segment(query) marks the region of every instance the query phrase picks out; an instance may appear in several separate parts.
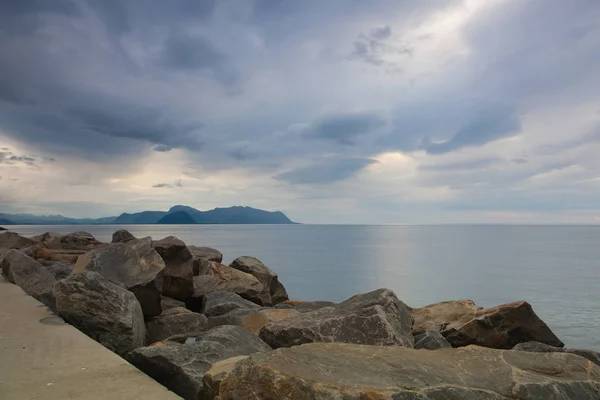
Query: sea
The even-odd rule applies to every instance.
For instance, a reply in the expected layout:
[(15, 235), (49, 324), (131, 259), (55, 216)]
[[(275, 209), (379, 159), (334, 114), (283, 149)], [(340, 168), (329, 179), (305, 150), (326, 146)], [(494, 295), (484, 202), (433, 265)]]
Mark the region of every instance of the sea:
[(191, 245), (214, 247), (224, 253), (224, 264), (244, 255), (257, 257), (278, 274), (292, 299), (342, 301), (356, 294), (382, 288), (392, 289), (402, 301), (414, 308), (446, 300), (471, 299), (484, 308), (525, 299), (568, 347), (600, 350), (600, 226), (437, 225), (423, 226), (387, 225), (95, 225), (54, 226), (10, 226), (11, 230), (29, 236), (51, 231), (62, 233), (86, 230), (102, 241), (110, 241), (112, 232), (125, 228), (138, 237), (152, 236), (155, 240), (172, 235)]

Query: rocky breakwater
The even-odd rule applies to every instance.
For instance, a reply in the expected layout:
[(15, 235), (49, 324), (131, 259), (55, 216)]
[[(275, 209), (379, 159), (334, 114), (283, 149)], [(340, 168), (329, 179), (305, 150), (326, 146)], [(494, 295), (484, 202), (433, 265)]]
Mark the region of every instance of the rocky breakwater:
[(516, 302), (485, 309), (468, 300), (451, 301), (413, 309), (387, 288), (353, 296), (341, 303), (291, 301), (276, 273), (255, 257), (243, 256), (225, 266), (221, 251), (188, 245), (175, 237), (138, 239), (123, 229), (114, 233), (112, 243), (101, 243), (87, 232), (64, 235), (52, 233), (26, 238), (10, 232), (0, 233), (0, 264), (3, 276), (56, 312), (59, 316), (185, 399), (255, 400), (298, 399), (392, 400), (527, 399), (600, 399), (600, 354), (589, 350), (567, 349), (527, 302)]

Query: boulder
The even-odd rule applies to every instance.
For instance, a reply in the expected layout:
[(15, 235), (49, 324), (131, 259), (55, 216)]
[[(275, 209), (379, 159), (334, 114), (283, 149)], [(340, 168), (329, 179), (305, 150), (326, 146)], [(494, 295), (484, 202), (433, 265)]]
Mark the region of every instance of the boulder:
[(261, 330), (259, 336), (273, 348), (288, 347), (314, 342), (340, 342), (386, 346), (395, 345), (413, 347), (414, 343), (411, 331), (412, 320), (410, 308), (398, 299), (392, 291), (385, 289), (380, 289), (369, 293), (356, 295), (343, 302), (331, 307), (326, 307), (291, 318), (270, 323)]
[(128, 231), (124, 229), (121, 229), (113, 233), (112, 238), (112, 243), (126, 243), (133, 240), (137, 240), (138, 239), (134, 236)]
[(152, 246), (165, 262), (164, 278), (163, 283), (163, 295), (180, 300), (184, 300), (194, 294), (193, 267), (193, 260), (190, 252), (184, 242), (172, 236), (157, 241), (153, 241)]
[(438, 330), (454, 348), (474, 344), (486, 347), (509, 349), (522, 342), (537, 341), (561, 348), (563, 344), (541, 319), (536, 315), (529, 303), (523, 301), (506, 304), (487, 309), (478, 308), (472, 301), (460, 301), (435, 304), (422, 308), (413, 310), (414, 323), (413, 334), (419, 334), (426, 330)]
[(244, 360), (239, 361), (229, 374), (220, 384), (218, 400), (300, 399), (305, 400), (330, 399), (359, 400), (367, 399), (388, 400), (490, 400), (525, 399), (562, 400), (581, 399), (600, 400), (600, 367), (588, 364), (584, 359), (568, 354), (531, 353), (492, 349), (473, 346), (457, 349), (441, 349), (437, 351), (426, 351), (394, 346), (384, 347), (336, 343), (314, 343), (271, 352), (253, 354)]
[(248, 317), (254, 316), (260, 308), (259, 309), (245, 308), (240, 308), (231, 311), (225, 314), (208, 318), (208, 324), (210, 328), (226, 325), (233, 325), (242, 327), (246, 327), (245, 323), (245, 319)]
[(282, 309), (292, 309), (302, 313), (314, 311), (326, 307), (331, 307), (336, 305), (337, 303), (332, 302), (328, 301), (297, 301), (287, 300), (279, 304), (275, 305), (275, 308)]
[(301, 314), (294, 310), (285, 310), (269, 308), (257, 309), (248, 309), (240, 308), (232, 311), (226, 314), (208, 318), (208, 324), (210, 328), (225, 325), (233, 325), (243, 327), (252, 333), (258, 335), (261, 329), (269, 323), (295, 317)]
[[(89, 250), (93, 249), (99, 245), (104, 245), (95, 239), (93, 235), (87, 232), (79, 231), (64, 235), (58, 240), (57, 248), (68, 250), (83, 250), (81, 249)], [(47, 246), (52, 248), (52, 245)]]
[(133, 350), (144, 345), (146, 333), (142, 311), (139, 303), (133, 293), (112, 282), (95, 272), (85, 272), (72, 275), (67, 278), (56, 283), (54, 290), (58, 315), (93, 339), (120, 355), (124, 355)]
[(227, 378), (237, 364), (239, 362), (247, 358), (249, 356), (239, 356), (235, 357), (232, 357), (215, 363), (203, 376), (204, 394), (204, 399), (215, 399), (218, 395), (221, 382)]
[(162, 296), (161, 303), (162, 308), (163, 312), (171, 308), (180, 307), (186, 308), (185, 307), (185, 303), (182, 301), (170, 298), (171, 297)]
[(33, 251), (32, 257), (38, 260), (43, 259), (43, 260), (59, 262), (73, 264), (77, 261), (79, 257), (87, 252), (87, 250), (74, 250), (54, 249), (50, 249), (42, 247), (36, 247)]
[(20, 235), (14, 232), (7, 231), (0, 233), (0, 249), (21, 249), (35, 245), (37, 242), (29, 238)]
[(229, 326), (222, 326), (197, 335), (191, 340), (187, 340), (187, 344), (182, 344), (171, 340), (160, 342), (152, 346), (137, 349), (128, 354), (126, 358), (131, 363), (154, 379), (185, 399), (207, 399), (203, 383), (203, 376), (216, 362), (237, 356), (246, 355), (271, 350), (268, 346), (254, 335), (251, 334), (241, 327)]
[(225, 314), (236, 309), (244, 308), (249, 309), (253, 309), (257, 310), (261, 307), (256, 304), (244, 299), (236, 293), (223, 291), (209, 292), (203, 296), (201, 306), (199, 310), (194, 308), (197, 304), (197, 302), (191, 302), (189, 308), (202, 313), (208, 317), (213, 317)]
[(134, 293), (141, 305), (145, 318), (161, 315), (162, 309), (161, 300), (163, 277), (163, 272), (165, 268), (165, 264), (162, 258), (152, 247), (152, 239), (148, 238), (122, 243), (113, 244), (108, 247), (91, 251), (79, 257), (73, 269), (74, 274), (90, 271), (99, 273), (109, 280), (122, 283), (128, 289)]
[(222, 263), (223, 257), (222, 253), (214, 248), (206, 247), (201, 247), (190, 245), (188, 247), (195, 261), (198, 260), (202, 260), (202, 259), (219, 263)]
[(31, 239), (37, 242), (45, 247), (58, 247), (60, 240), (64, 235), (60, 233), (54, 232), (47, 232), (43, 234), (31, 237)]
[(283, 285), (279, 282), (277, 274), (271, 270), (259, 260), (253, 257), (243, 256), (234, 260), (229, 266), (243, 272), (251, 274), (259, 280), (263, 286), (263, 290), (260, 294), (261, 301), (263, 306), (271, 306), (282, 302), (289, 299), (287, 293)]
[(202, 296), (208, 293), (219, 291), (227, 291), (236, 293), (242, 297), (255, 303), (261, 305), (261, 301), (260, 294), (263, 288), (262, 284), (253, 276), (222, 264), (207, 261), (207, 266), (205, 271), (201, 275), (194, 277), (194, 284), (195, 290), (192, 298), (188, 299), (185, 303), (202, 301)]
[(53, 261), (42, 260), (38, 260), (39, 263), (54, 276), (56, 280), (60, 280), (65, 278), (71, 274), (73, 268), (70, 264)]
[(12, 249), (5, 256), (2, 262), (2, 268), (3, 274), (9, 282), (15, 283), (26, 293), (41, 302), (53, 311), (56, 310), (53, 288), (56, 280), (53, 274), (51, 273), (35, 260), (18, 250)]
[(414, 348), (419, 349), (435, 350), (443, 348), (450, 348), (452, 347), (448, 341), (437, 331), (430, 330), (414, 337), (415, 344)]
[(147, 328), (146, 341), (148, 344), (164, 340), (171, 336), (186, 334), (192, 335), (208, 329), (207, 319), (204, 315), (193, 312), (181, 307), (175, 307), (164, 311), (161, 315), (149, 319), (146, 324)]
[(600, 353), (595, 351), (578, 349), (568, 349), (551, 346), (543, 343), (537, 342), (523, 342), (525, 343), (520, 343), (513, 347), (513, 350), (533, 352), (545, 352), (547, 353), (562, 352), (574, 354), (585, 358), (600, 366)]

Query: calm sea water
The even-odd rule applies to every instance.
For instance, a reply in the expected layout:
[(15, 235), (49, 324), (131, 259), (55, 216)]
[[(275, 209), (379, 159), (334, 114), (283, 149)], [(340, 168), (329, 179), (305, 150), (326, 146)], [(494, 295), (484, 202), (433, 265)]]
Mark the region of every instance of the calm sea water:
[(249, 255), (257, 257), (277, 273), (293, 299), (341, 301), (355, 294), (383, 287), (394, 290), (401, 300), (414, 307), (452, 299), (472, 299), (479, 305), (487, 307), (517, 300), (528, 300), (538, 314), (568, 346), (600, 350), (600, 226), (341, 226), (307, 225), (189, 225), (170, 226), (152, 225), (118, 226), (15, 226), (10, 229), (25, 235), (34, 235), (49, 231), (65, 233), (80, 230), (88, 231), (103, 241), (109, 241), (114, 230), (125, 228), (138, 237), (151, 236), (156, 239), (173, 235), (190, 244), (214, 247), (223, 252), (226, 264), (238, 256)]

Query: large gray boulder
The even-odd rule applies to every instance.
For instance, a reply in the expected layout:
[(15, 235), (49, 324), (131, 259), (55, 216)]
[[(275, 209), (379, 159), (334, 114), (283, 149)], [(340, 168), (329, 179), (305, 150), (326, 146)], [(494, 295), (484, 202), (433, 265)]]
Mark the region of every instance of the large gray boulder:
[(37, 261), (57, 279), (55, 280), (60, 280), (66, 278), (71, 274), (73, 267), (71, 264), (53, 261), (49, 261), (41, 259)]
[(149, 319), (146, 324), (147, 330), (146, 343), (150, 344), (156, 342), (166, 339), (174, 335), (193, 335), (208, 329), (208, 322), (206, 316), (193, 312), (181, 307), (175, 307), (164, 311), (161, 315)]
[(7, 280), (19, 286), (26, 293), (41, 302), (49, 308), (54, 311), (56, 310), (55, 301), (53, 294), (53, 288), (56, 280), (53, 274), (51, 273), (35, 260), (18, 250), (10, 249), (6, 254), (2, 262), (2, 270), (3, 274)]
[(600, 400), (600, 367), (590, 364), (583, 358), (567, 354), (532, 353), (492, 349), (474, 346), (458, 349), (443, 349), (436, 351), (419, 350), (395, 346), (385, 347), (335, 343), (314, 343), (271, 352), (254, 354), (239, 362), (220, 384), (218, 400), (300, 399), (304, 400), (331, 399), (358, 400), (366, 399), (395, 400), (506, 400), (511, 399), (570, 400), (577, 399)]
[(187, 344), (183, 344), (173, 341), (164, 341), (151, 346), (138, 349), (133, 351), (126, 356), (127, 360), (154, 379), (185, 399), (190, 400), (207, 399), (203, 383), (203, 376), (215, 362), (233, 357), (271, 350), (268, 346), (254, 335), (251, 334), (241, 327), (229, 326), (223, 326), (204, 332), (186, 340)]
[(448, 341), (437, 331), (430, 330), (418, 335), (417, 334), (414, 338), (415, 343), (414, 348), (419, 349), (436, 350), (442, 348), (450, 348), (452, 347)]
[(112, 282), (95, 272), (84, 272), (79, 274), (72, 275), (65, 279), (57, 282), (54, 288), (54, 295), (56, 299), (57, 313), (65, 320), (90, 337), (116, 353), (123, 356), (134, 349), (143, 346), (146, 333), (142, 311), (139, 303), (133, 293)]
[(385, 289), (380, 289), (369, 293), (356, 295), (347, 300), (332, 307), (327, 307), (286, 319), (270, 323), (261, 330), (259, 336), (273, 348), (288, 347), (315, 342), (339, 342), (385, 346), (396, 345), (410, 347), (414, 345), (411, 329), (412, 321), (411, 310), (407, 305), (400, 301), (392, 291)]
[(173, 236), (169, 236), (161, 240), (151, 242), (153, 247), (163, 259), (166, 266), (164, 271), (163, 290), (163, 295), (180, 300), (184, 300), (194, 294), (193, 269), (193, 259), (191, 254), (184, 242)]
[(336, 305), (338, 303), (327, 301), (296, 301), (288, 300), (284, 302), (276, 305), (275, 304), (274, 308), (281, 309), (292, 309), (297, 311), (303, 313), (314, 311), (326, 307), (331, 307)]
[(106, 248), (91, 251), (79, 257), (73, 269), (74, 274), (90, 271), (99, 273), (110, 280), (122, 283), (128, 289), (134, 293), (140, 303), (145, 316), (150, 317), (160, 315), (162, 311), (161, 298), (163, 282), (163, 272), (165, 268), (165, 262), (152, 246), (152, 239), (148, 238), (122, 243), (113, 244)]
[(211, 261), (221, 263), (223, 259), (223, 256), (221, 252), (215, 249), (208, 247), (201, 247), (190, 245), (189, 244), (188, 248), (191, 253), (194, 260), (194, 274), (195, 276), (199, 275), (200, 265), (202, 260)]
[[(201, 306), (199, 310), (193, 310), (200, 312), (208, 317), (213, 317), (229, 313), (231, 311), (242, 308), (249, 309), (253, 309), (257, 310), (261, 307), (256, 304), (244, 299), (236, 293), (223, 291), (218, 291), (214, 292), (211, 292), (204, 295)], [(197, 303), (191, 303), (192, 308)]]
[(271, 323), (298, 316), (300, 313), (294, 310), (286, 310), (270, 308), (254, 309), (244, 308), (240, 308), (231, 311), (227, 314), (211, 317), (208, 318), (208, 326), (211, 328), (224, 325), (234, 325), (243, 327), (252, 333), (258, 335), (262, 328)]
[(486, 347), (509, 349), (522, 342), (536, 341), (563, 348), (563, 344), (550, 329), (535, 313), (529, 303), (523, 301), (510, 303), (487, 309), (479, 308), (471, 300), (461, 300), (434, 304), (413, 310), (414, 323), (412, 332), (417, 335), (422, 333), (426, 330), (438, 330), (454, 348), (474, 344)]
[(35, 240), (22, 236), (14, 232), (7, 231), (0, 233), (0, 250), (15, 249), (21, 249), (32, 246), (38, 244)]
[(209, 293), (219, 291), (227, 291), (235, 293), (248, 300), (260, 305), (261, 301), (260, 294), (263, 289), (263, 285), (253, 276), (225, 265), (219, 264), (214, 262), (206, 261), (205, 268), (199, 276), (194, 277), (194, 284), (195, 290), (192, 298), (186, 300), (186, 304), (189, 302), (202, 302), (203, 296)]
[(177, 307), (181, 307), (185, 308), (186, 306), (184, 302), (179, 300), (174, 299), (164, 296), (162, 296), (162, 298), (161, 303), (163, 312), (169, 309)]
[(600, 352), (596, 352), (591, 350), (577, 349), (573, 349), (561, 348), (548, 345), (543, 343), (537, 342), (524, 342), (520, 343), (513, 347), (513, 350), (533, 352), (555, 353), (556, 352), (562, 353), (562, 352), (574, 354), (585, 358), (600, 366)]
[(112, 243), (126, 243), (133, 240), (137, 240), (137, 238), (130, 233), (130, 232), (125, 229), (121, 229), (113, 233), (112, 238)]
[(251, 274), (259, 280), (263, 286), (263, 290), (260, 294), (261, 301), (263, 306), (271, 306), (282, 302), (289, 299), (287, 293), (283, 285), (279, 282), (277, 274), (270, 269), (259, 260), (257, 258), (246, 256), (242, 256), (234, 260), (229, 266), (243, 272)]

